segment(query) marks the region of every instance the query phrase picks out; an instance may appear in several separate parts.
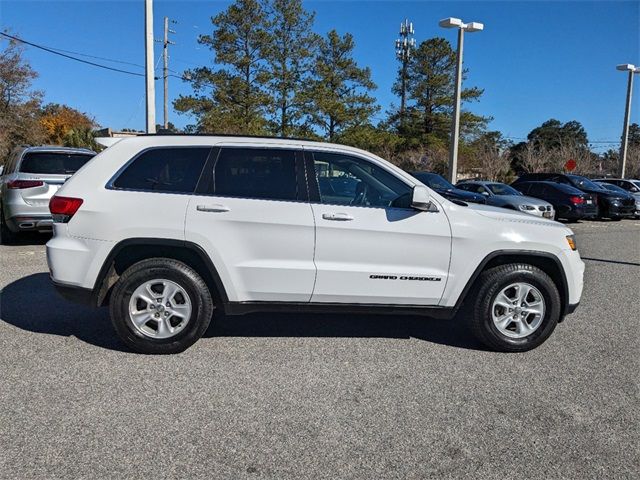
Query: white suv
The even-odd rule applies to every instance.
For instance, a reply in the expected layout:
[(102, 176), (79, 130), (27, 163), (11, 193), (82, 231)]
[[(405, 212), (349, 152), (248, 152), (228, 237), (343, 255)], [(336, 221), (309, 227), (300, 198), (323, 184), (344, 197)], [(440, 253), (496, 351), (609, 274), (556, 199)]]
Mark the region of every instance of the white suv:
[(545, 342), (563, 316), (577, 308), (582, 292), (584, 264), (580, 259), (571, 230), (559, 223), (499, 208), (448, 201), (402, 170), (371, 153), (344, 146), (288, 139), (212, 136), (149, 136), (124, 139), (95, 157), (62, 186), (49, 205), (54, 219), (54, 235), (46, 247), (52, 281), (63, 296), (99, 306), (109, 304), (114, 328), (127, 346), (142, 353), (178, 353), (196, 342), (206, 330), (216, 308), (230, 315), (258, 311), (312, 311), (408, 313), (450, 319), (458, 312), (482, 342), (495, 350), (525, 351)]

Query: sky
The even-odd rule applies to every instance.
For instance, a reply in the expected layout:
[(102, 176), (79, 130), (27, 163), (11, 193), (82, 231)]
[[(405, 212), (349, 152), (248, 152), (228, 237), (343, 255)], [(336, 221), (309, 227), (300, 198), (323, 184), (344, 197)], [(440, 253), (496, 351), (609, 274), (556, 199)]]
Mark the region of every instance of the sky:
[[(416, 42), (440, 35), (455, 44), (456, 31), (439, 28), (438, 20), (453, 17), (485, 23), (484, 31), (465, 35), (464, 64), (469, 73), (464, 85), (485, 89), (481, 101), (466, 105), (470, 110), (494, 118), (489, 126), (517, 142), (545, 120), (555, 118), (562, 121), (578, 120), (583, 124), (595, 149), (600, 151), (618, 147), (624, 113), (627, 75), (614, 69), (620, 63), (640, 64), (640, 1), (384, 1), (303, 1), (306, 9), (317, 13), (313, 30), (322, 35), (332, 29), (353, 34), (356, 46), (353, 54), (359, 65), (370, 67), (377, 89), (374, 93), (382, 109), (376, 118), (381, 119), (390, 105), (400, 103), (391, 90), (398, 69), (393, 47), (401, 21), (407, 18), (414, 23)], [(128, 62), (116, 63), (89, 57), (80, 58), (134, 72), (144, 73), (144, 0), (76, 0), (70, 1), (0, 0), (0, 28), (31, 42), (58, 49)], [(27, 47), (24, 54), (39, 76), (33, 86), (43, 91), (45, 102), (64, 103), (92, 115), (102, 127), (145, 129), (144, 77), (111, 72)], [(174, 19), (169, 68), (179, 74), (188, 68), (213, 64), (213, 52), (197, 43), (198, 35), (212, 33), (211, 18), (230, 4), (226, 1), (154, 0), (154, 36), (161, 39), (163, 16)], [(191, 93), (190, 84), (178, 78), (169, 78), (169, 100)], [(640, 123), (640, 75), (636, 75), (631, 120)], [(180, 127), (194, 122), (194, 118), (174, 112), (170, 105), (169, 120)], [(157, 123), (162, 123), (162, 79), (156, 82)], [(160, 60), (161, 44), (155, 43), (155, 59)]]

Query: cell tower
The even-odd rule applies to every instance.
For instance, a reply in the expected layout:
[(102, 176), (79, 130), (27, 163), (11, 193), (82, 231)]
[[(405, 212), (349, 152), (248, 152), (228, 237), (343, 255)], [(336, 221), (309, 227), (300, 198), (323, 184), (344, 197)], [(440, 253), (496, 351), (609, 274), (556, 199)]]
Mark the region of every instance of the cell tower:
[(400, 37), (395, 41), (396, 56), (402, 65), (401, 70), (401, 94), (400, 117), (401, 126), (404, 122), (405, 113), (406, 107), (406, 90), (407, 68), (412, 52), (415, 48), (416, 43), (413, 37), (414, 33), (413, 23), (406, 20), (400, 24)]

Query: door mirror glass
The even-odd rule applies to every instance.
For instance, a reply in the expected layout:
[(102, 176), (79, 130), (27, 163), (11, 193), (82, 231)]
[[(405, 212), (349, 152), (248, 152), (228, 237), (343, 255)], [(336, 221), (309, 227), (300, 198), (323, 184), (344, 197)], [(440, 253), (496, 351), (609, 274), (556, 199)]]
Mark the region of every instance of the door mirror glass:
[(411, 203), (411, 207), (418, 210), (425, 211), (437, 211), (430, 197), (429, 191), (426, 187), (422, 186), (415, 186), (413, 189)]
[(488, 197), (489, 196), (489, 192), (487, 192), (486, 190), (481, 192), (482, 194), (483, 195)]

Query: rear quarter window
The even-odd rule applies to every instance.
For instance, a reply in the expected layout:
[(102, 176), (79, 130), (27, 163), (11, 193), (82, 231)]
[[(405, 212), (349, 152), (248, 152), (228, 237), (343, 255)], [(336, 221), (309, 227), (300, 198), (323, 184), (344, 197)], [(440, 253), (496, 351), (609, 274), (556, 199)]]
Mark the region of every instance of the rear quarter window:
[(144, 151), (137, 156), (112, 183), (112, 187), (117, 189), (139, 191), (149, 191), (171, 193), (193, 193), (195, 189), (206, 162), (211, 149), (210, 147), (169, 147), (167, 148), (155, 148)]
[(28, 152), (23, 157), (19, 167), (19, 172), (35, 174), (72, 175), (92, 158), (95, 154), (62, 153), (64, 152)]

